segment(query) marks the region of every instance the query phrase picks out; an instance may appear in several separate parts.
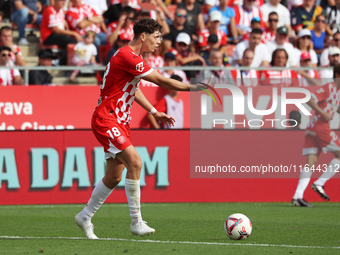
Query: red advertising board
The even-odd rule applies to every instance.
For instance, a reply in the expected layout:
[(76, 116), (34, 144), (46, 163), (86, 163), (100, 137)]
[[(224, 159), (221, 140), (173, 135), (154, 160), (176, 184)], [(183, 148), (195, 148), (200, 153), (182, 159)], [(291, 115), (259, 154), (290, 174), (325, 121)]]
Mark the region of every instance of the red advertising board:
[[(94, 185), (102, 178), (105, 167), (105, 161), (103, 157), (103, 151), (90, 130), (65, 130), (61, 131), (12, 131), (0, 132), (1, 147), (0, 152), (0, 205), (21, 204), (50, 204), (73, 203), (86, 203), (90, 196)], [(289, 202), (293, 195), (298, 180), (299, 172), (289, 178), (267, 178), (265, 174), (260, 178), (229, 178), (225, 176), (217, 178), (207, 178), (200, 176), (193, 178), (190, 173), (190, 130), (131, 130), (132, 141), (142, 158), (143, 166), (141, 178), (142, 192), (142, 202), (263, 202), (272, 201)], [(225, 132), (225, 136), (230, 136), (230, 144), (224, 148), (225, 157), (226, 161), (232, 157), (232, 162), (240, 161), (244, 165), (250, 166), (261, 163), (261, 159), (265, 160), (269, 155), (273, 164), (284, 164), (289, 161), (295, 164), (304, 164), (305, 160), (301, 153), (304, 131), (273, 131), (269, 134), (265, 131), (236, 130)], [(332, 201), (340, 201), (340, 196), (338, 189), (340, 182), (339, 178), (332, 178), (326, 185), (326, 190)], [(126, 202), (125, 190), (121, 184), (112, 194), (106, 202)], [(309, 201), (321, 201), (318, 195), (308, 187), (305, 193), (305, 198)], [(331, 158), (331, 154), (320, 156), (320, 164), (327, 164)], [(206, 150), (202, 139), (201, 150)], [(245, 134), (248, 139), (244, 140)], [(316, 173), (315, 178), (320, 174)]]
[[(0, 131), (7, 130), (51, 130), (74, 129), (90, 129), (90, 124), (91, 114), (96, 106), (100, 91), (99, 86), (29, 86), (25, 87), (17, 86), (0, 88)], [(221, 124), (217, 127), (228, 129), (248, 129), (250, 125), (256, 128), (262, 120), (264, 124), (259, 129), (286, 129), (282, 124), (288, 124), (285, 120), (287, 116), (277, 116), (282, 113), (280, 107), (281, 91), (279, 87), (278, 92), (278, 104), (275, 113), (268, 116), (255, 116), (246, 110), (244, 115), (239, 115), (235, 116), (231, 110), (233, 101), (230, 91), (225, 90), (220, 94), (224, 105), (214, 105), (211, 99), (208, 108), (209, 113), (205, 116), (201, 115), (201, 109), (203, 97), (201, 92), (181, 92), (180, 97), (184, 103), (184, 128), (211, 128), (212, 119), (216, 118), (228, 121), (228, 124)], [(272, 104), (273, 88), (264, 86), (252, 88), (252, 100), (253, 104), (256, 109), (266, 109), (270, 108)], [(149, 128), (150, 126), (145, 110), (135, 103), (131, 112), (132, 116), (131, 128)], [(154, 105), (168, 92), (164, 89), (159, 87), (145, 86), (141, 86), (140, 88), (148, 99)], [(331, 126), (334, 130), (340, 127), (340, 120), (339, 115), (335, 115), (331, 122)], [(306, 116), (302, 114), (301, 129), (307, 126), (310, 116)], [(249, 96), (249, 88), (240, 88), (244, 96), (246, 105)], [(295, 109), (293, 105), (289, 105), (287, 109), (287, 115), (289, 114), (290, 110)], [(310, 90), (314, 91), (316, 87), (311, 87)], [(290, 97), (295, 98), (294, 92)], [(230, 124), (233, 122), (237, 124)]]

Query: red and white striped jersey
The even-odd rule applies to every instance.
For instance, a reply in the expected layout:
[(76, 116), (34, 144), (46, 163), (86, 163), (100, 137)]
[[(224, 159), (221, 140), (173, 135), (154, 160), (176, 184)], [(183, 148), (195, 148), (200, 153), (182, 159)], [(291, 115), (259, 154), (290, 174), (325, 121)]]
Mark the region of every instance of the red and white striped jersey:
[(241, 87), (239, 86), (253, 87), (258, 86), (259, 82), (260, 75), (259, 71), (252, 69), (246, 71), (242, 71), (238, 69), (233, 69), (235, 70), (231, 70), (231, 74), (236, 86)]
[[(206, 28), (205, 28), (201, 30), (198, 37), (198, 41), (197, 46), (200, 47), (206, 47), (206, 49), (209, 49), (208, 40), (209, 34), (210, 36), (210, 31)], [(227, 45), (227, 37), (225, 33), (221, 30), (217, 30), (217, 34), (218, 40), (219, 41), (221, 46)]]
[[(271, 32), (266, 29), (267, 30), (263, 31), (261, 39), (261, 41), (264, 45), (265, 44), (269, 41), (271, 41), (275, 39), (275, 34)], [(249, 40), (250, 32), (248, 32), (244, 34), (242, 38), (242, 42), (244, 40)]]
[[(132, 23), (131, 23), (128, 28), (123, 28), (123, 27), (119, 30), (118, 35), (118, 36), (121, 35), (125, 38), (124, 39), (132, 41), (131, 40), (133, 39), (134, 35), (133, 28), (134, 24)], [(107, 32), (106, 36), (107, 38), (115, 31), (118, 26), (118, 21), (116, 21), (111, 23), (110, 23), (107, 28)]]
[(241, 30), (250, 32), (251, 30), (251, 20), (256, 17), (260, 18), (261, 26), (262, 29), (266, 28), (265, 27), (265, 25), (263, 21), (262, 14), (259, 8), (255, 7), (249, 12), (243, 7), (245, 6), (236, 6), (234, 7), (235, 13), (235, 23)]
[(287, 86), (298, 86), (297, 81), (297, 73), (291, 70), (287, 69), (281, 71), (275, 70), (269, 70), (261, 71), (260, 82), (261, 85), (278, 86), (282, 87)]
[(10, 86), (14, 85), (14, 83), (15, 77), (20, 75), (18, 69), (1, 69), (0, 67), (0, 86)]
[[(297, 74), (297, 76), (300, 88), (301, 87), (306, 87), (310, 86), (310, 84), (307, 80), (307, 79), (303, 77), (299, 74)], [(312, 69), (310, 70), (309, 70), (307, 74), (312, 78), (319, 79), (319, 75), (317, 71)]]
[(16, 60), (16, 54), (14, 54), (14, 52), (17, 52), (17, 55), (21, 57), (22, 58), (24, 58), (22, 52), (18, 46), (14, 44), (13, 47), (14, 49), (15, 50), (10, 52), (11, 57), (10, 55), (10, 60), (7, 64), (7, 66), (16, 66), (17, 61)]
[(41, 42), (43, 42), (53, 33), (51, 29), (53, 27), (57, 27), (62, 30), (64, 30), (65, 14), (63, 9), (61, 9), (57, 12), (53, 6), (49, 6), (43, 11), (42, 18), (42, 19), (40, 27), (41, 39), (40, 37)]
[(83, 20), (87, 17), (99, 16), (93, 8), (88, 5), (83, 4), (82, 6), (78, 7), (70, 7), (66, 13), (66, 18), (69, 25), (70, 29), (77, 31), (80, 35), (84, 35), (87, 31), (91, 30), (97, 33), (101, 33), (101, 30), (97, 25), (93, 24), (92, 25), (85, 28), (78, 28), (77, 26), (79, 22)]

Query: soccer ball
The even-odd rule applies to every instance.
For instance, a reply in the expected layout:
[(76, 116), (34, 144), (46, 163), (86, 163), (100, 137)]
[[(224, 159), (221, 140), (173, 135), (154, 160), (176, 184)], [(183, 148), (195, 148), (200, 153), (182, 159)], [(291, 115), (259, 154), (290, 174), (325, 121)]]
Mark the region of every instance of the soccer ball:
[(224, 225), (225, 232), (230, 239), (235, 240), (247, 239), (250, 235), (252, 231), (252, 226), (251, 222), (248, 217), (243, 214), (239, 213), (235, 213), (235, 214), (230, 215), (225, 222)]

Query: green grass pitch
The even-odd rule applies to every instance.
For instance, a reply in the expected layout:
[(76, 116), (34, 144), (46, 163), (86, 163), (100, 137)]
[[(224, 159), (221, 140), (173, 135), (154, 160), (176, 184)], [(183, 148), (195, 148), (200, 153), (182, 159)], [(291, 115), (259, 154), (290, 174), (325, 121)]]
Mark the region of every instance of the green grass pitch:
[[(83, 233), (74, 223), (74, 216), (82, 209), (84, 205), (42, 205), (0, 206), (0, 254), (78, 254), (193, 254), (333, 254), (340, 254), (340, 221), (339, 217), (340, 203), (316, 203), (314, 208), (293, 207), (288, 203), (156, 203), (142, 205), (143, 218), (156, 230), (156, 234), (145, 237), (138, 237), (132, 236), (129, 229), (130, 219), (127, 204), (104, 204), (92, 220), (95, 226), (95, 233), (101, 240), (88, 240), (84, 238)], [(238, 212), (243, 213), (249, 217), (253, 225), (253, 232), (247, 240), (233, 241), (228, 238), (224, 232), (223, 223), (229, 215)]]

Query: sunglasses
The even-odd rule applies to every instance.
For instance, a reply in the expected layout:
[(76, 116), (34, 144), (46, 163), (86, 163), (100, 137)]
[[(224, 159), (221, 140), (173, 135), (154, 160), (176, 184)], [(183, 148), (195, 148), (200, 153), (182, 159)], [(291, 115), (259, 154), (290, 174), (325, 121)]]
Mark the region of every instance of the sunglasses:
[(125, 18), (128, 20), (134, 20), (134, 18), (130, 17)]
[(267, 21), (272, 22), (278, 22), (278, 19), (270, 19)]
[(311, 37), (309, 36), (303, 36), (300, 38), (305, 39), (309, 39), (310, 41)]
[(187, 47), (188, 45), (182, 42), (179, 42), (178, 45), (182, 47)]
[(2, 54), (2, 57), (7, 57), (5, 56), (9, 57), (12, 55), (10, 54)]
[(187, 15), (183, 15), (179, 13), (175, 14), (178, 16), (176, 17), (182, 17), (187, 18)]
[(324, 20), (317, 19), (316, 22), (320, 22), (325, 23), (327, 22)]
[(335, 42), (339, 42), (340, 40), (340, 39), (334, 39)]

